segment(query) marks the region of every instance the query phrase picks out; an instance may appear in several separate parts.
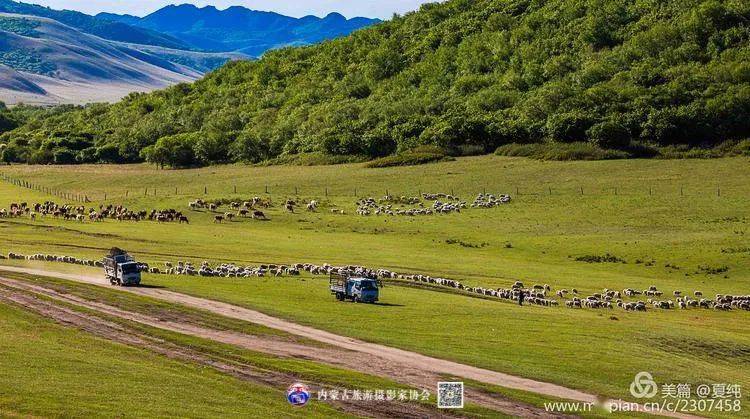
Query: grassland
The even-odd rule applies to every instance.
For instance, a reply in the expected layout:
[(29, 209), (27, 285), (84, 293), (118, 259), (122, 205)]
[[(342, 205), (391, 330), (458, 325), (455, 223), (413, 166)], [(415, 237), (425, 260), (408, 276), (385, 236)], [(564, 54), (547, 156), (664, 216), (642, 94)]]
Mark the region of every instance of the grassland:
[(0, 317), (4, 320), (0, 333), (0, 415), (7, 417), (19, 416), (44, 417), (94, 417), (107, 416), (130, 417), (192, 417), (198, 412), (205, 416), (242, 417), (251, 412), (270, 417), (291, 417), (313, 415), (319, 417), (344, 416), (327, 406), (316, 404), (303, 412), (290, 407), (279, 390), (246, 382), (208, 369), (175, 361), (148, 351), (134, 348), (91, 336), (84, 332), (64, 327), (10, 305), (0, 304)]
[[(228, 166), (166, 172), (146, 166), (6, 167), (1, 172), (42, 186), (88, 196), (95, 206), (105, 201), (140, 209), (176, 207), (189, 213), (191, 225), (107, 222), (95, 224), (42, 219), (0, 220), (1, 251), (46, 252), (98, 258), (104, 249), (117, 244), (149, 262), (180, 259), (197, 261), (350, 263), (451, 277), (469, 284), (506, 287), (516, 280), (590, 292), (629, 287), (643, 289), (653, 284), (668, 292), (748, 293), (750, 286), (750, 241), (747, 236), (750, 217), (750, 166), (747, 159), (580, 162), (541, 162), (488, 155), (414, 167), (364, 169), (360, 164), (313, 167), (262, 167)], [(367, 306), (333, 303), (322, 279), (215, 279), (147, 276), (145, 281), (179, 291), (240, 304), (331, 331), (502, 371), (572, 386), (610, 396), (627, 396), (628, 385), (637, 371), (651, 371), (659, 382), (731, 382), (750, 387), (750, 312), (686, 311), (632, 313), (529, 307), (401, 287), (387, 287), (383, 292), (385, 305)], [(513, 203), (499, 208), (428, 217), (361, 217), (354, 214), (357, 196), (415, 195), (421, 192), (452, 192), (468, 200), (481, 191), (513, 194)], [(239, 199), (256, 195), (269, 196), (278, 203), (291, 196), (322, 201), (320, 212), (285, 214), (278, 205), (267, 212), (271, 221), (212, 224), (213, 213), (187, 211), (189, 199)], [(4, 183), (0, 185), (0, 208), (13, 201), (61, 200)], [(610, 253), (627, 263), (585, 263), (575, 258)], [(717, 275), (700, 268), (729, 268)], [(345, 209), (347, 215), (331, 214), (331, 208)]]

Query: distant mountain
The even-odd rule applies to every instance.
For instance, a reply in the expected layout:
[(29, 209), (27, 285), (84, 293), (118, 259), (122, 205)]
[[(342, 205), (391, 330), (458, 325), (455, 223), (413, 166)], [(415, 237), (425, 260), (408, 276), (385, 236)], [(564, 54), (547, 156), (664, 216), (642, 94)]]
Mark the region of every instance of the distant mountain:
[(222, 64), (228, 59), (226, 54), (211, 54), (168, 49), (160, 47), (121, 43), (100, 38), (50, 19), (33, 16), (0, 14), (0, 99), (8, 103), (23, 102), (37, 104), (79, 103), (117, 100), (134, 91), (145, 92), (196, 79), (206, 72)]
[(126, 23), (127, 17), (123, 16), (119, 21), (101, 19), (78, 12), (66, 10), (60, 11), (37, 5), (16, 2), (9, 0), (0, 0), (0, 12), (27, 15), (50, 18), (88, 34), (95, 35), (105, 39), (123, 42), (157, 46), (180, 49), (189, 49), (189, 46), (170, 36), (143, 28), (133, 27)]
[(163, 33), (179, 41), (196, 49), (218, 52), (239, 52), (253, 56), (259, 56), (267, 50), (284, 46), (310, 44), (346, 35), (356, 30), (380, 22), (376, 19), (360, 18), (347, 19), (338, 13), (333, 13), (323, 18), (308, 16), (301, 18), (295, 18), (271, 12), (256, 11), (237, 6), (222, 10), (209, 6), (201, 8), (188, 4), (176, 6), (171, 5), (142, 18), (126, 15), (102, 14), (96, 16), (100, 19), (116, 23), (128, 24), (143, 29)]

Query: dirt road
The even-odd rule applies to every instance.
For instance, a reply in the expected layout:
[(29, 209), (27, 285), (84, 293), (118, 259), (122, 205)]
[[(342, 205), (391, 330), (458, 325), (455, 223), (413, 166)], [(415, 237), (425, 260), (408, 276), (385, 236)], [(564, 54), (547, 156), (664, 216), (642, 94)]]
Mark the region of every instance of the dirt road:
[[(110, 316), (170, 331), (211, 340), (259, 352), (285, 357), (309, 360), (386, 378), (417, 388), (433, 389), (436, 382), (444, 379), (439, 375), (412, 367), (407, 364), (397, 363), (374, 356), (370, 357), (370, 362), (363, 363), (361, 353), (330, 346), (322, 347), (291, 342), (282, 337), (263, 335), (253, 335), (233, 331), (212, 329), (180, 319), (166, 320), (159, 316), (124, 310), (102, 302), (89, 300), (63, 291), (18, 280), (6, 278), (0, 275), (0, 287), (46, 297), (54, 301), (70, 304)], [(551, 415), (542, 409), (488, 392), (467, 388), (466, 393), (467, 400), (484, 407), (515, 416), (534, 417), (550, 417), (559, 415)]]
[[(218, 358), (209, 353), (205, 353), (199, 348), (179, 344), (150, 336), (135, 328), (103, 319), (92, 314), (88, 314), (57, 304), (53, 301), (39, 299), (36, 294), (26, 291), (23, 286), (16, 288), (13, 283), (0, 280), (0, 302), (17, 304), (28, 310), (66, 325), (75, 327), (91, 334), (116, 342), (141, 349), (145, 349), (179, 361), (201, 364), (242, 380), (279, 389), (283, 389), (298, 378), (290, 374), (276, 372), (235, 361)], [(395, 400), (389, 403), (368, 403), (340, 400), (325, 400), (321, 402), (330, 404), (345, 412), (362, 417), (389, 418), (398, 417), (417, 419), (428, 417), (445, 418), (459, 418), (449, 412), (444, 412), (425, 405)], [(312, 391), (323, 389), (329, 390), (337, 388), (342, 391), (338, 386), (306, 380)]]
[[(321, 342), (354, 352), (367, 354), (386, 360), (395, 365), (404, 365), (415, 371), (420, 371), (434, 375), (449, 375), (514, 389), (526, 391), (546, 396), (590, 403), (597, 403), (600, 399), (595, 395), (561, 386), (475, 367), (386, 346), (367, 342), (343, 336), (273, 317), (257, 311), (225, 303), (187, 295), (162, 289), (137, 287), (139, 288), (121, 288), (122, 291), (132, 293), (205, 310), (217, 314), (262, 325)], [(62, 273), (30, 268), (2, 266), (0, 270), (64, 279), (107, 287), (112, 287), (102, 278), (76, 274)], [(675, 417), (689, 417), (669, 414)]]

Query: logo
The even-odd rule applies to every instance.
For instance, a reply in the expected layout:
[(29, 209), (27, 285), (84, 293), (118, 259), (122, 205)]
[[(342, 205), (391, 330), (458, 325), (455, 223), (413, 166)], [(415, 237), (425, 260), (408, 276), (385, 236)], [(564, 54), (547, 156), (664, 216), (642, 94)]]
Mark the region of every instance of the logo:
[(630, 386), (630, 392), (633, 397), (638, 398), (652, 398), (657, 394), (658, 390), (657, 383), (653, 379), (653, 377), (650, 373), (642, 371), (637, 374)]
[(308, 387), (303, 384), (299, 383), (295, 383), (287, 389), (287, 399), (290, 404), (294, 406), (303, 406), (307, 404), (310, 398), (310, 393)]

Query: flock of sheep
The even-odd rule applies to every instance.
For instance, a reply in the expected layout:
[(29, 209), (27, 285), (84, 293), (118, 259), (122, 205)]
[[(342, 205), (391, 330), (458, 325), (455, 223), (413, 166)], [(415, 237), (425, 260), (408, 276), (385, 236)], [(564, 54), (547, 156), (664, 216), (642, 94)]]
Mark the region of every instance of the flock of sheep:
[[(523, 292), (525, 303), (543, 306), (559, 306), (563, 301), (566, 308), (611, 309), (618, 307), (626, 311), (646, 311), (650, 308), (666, 310), (677, 308), (681, 309), (700, 308), (727, 311), (735, 309), (750, 310), (750, 295), (733, 295), (717, 294), (714, 299), (703, 298), (703, 293), (695, 290), (690, 297), (679, 291), (672, 292), (674, 299), (658, 300), (665, 294), (654, 286), (642, 291), (629, 288), (620, 291), (607, 289), (584, 297), (575, 289), (561, 289), (554, 292), (549, 284), (536, 284), (528, 288), (520, 281), (515, 282), (511, 288), (497, 288), (469, 287), (456, 280), (419, 274), (401, 274), (385, 269), (373, 269), (357, 265), (335, 266), (327, 264), (319, 265), (307, 263), (300, 263), (288, 265), (264, 264), (257, 266), (245, 266), (229, 263), (222, 263), (212, 267), (208, 262), (203, 262), (197, 269), (192, 263), (179, 261), (177, 263), (165, 262), (165, 268), (150, 267), (147, 263), (139, 263), (140, 270), (154, 274), (166, 274), (209, 277), (232, 277), (299, 276), (302, 271), (315, 275), (324, 275), (335, 274), (361, 277), (378, 280), (383, 279), (400, 280), (456, 289), (468, 293), (518, 302)], [(101, 267), (103, 262), (66, 256), (39, 254), (27, 256), (10, 252), (7, 258), (58, 262)], [(635, 298), (650, 297), (628, 302), (623, 298)], [(6, 259), (1, 254), (0, 259)]]
[[(243, 201), (233, 201), (228, 204), (230, 211), (222, 210), (224, 204), (219, 201), (212, 202), (199, 199), (188, 203), (189, 208), (194, 211), (204, 209), (214, 213), (219, 213), (214, 215), (214, 223), (221, 223), (225, 221), (230, 222), (239, 217), (245, 218), (249, 217), (256, 220), (268, 220), (266, 214), (258, 208), (268, 208), (272, 206), (271, 199), (264, 199), (256, 196), (249, 200)], [(291, 207), (291, 212), (293, 212), (294, 207)], [(289, 207), (289, 202), (286, 207)]]
[[(29, 205), (25, 202), (19, 203), (11, 203), (10, 209), (0, 208), (0, 218), (19, 217), (27, 216), (33, 220), (40, 216), (44, 217), (49, 216), (82, 222), (89, 220), (93, 222), (108, 219), (123, 221), (148, 221), (190, 223), (186, 215), (174, 209), (158, 210), (131, 210), (121, 205), (100, 205), (98, 209), (80, 205), (60, 204), (50, 201)], [(377, 201), (373, 198), (367, 198), (356, 201), (357, 214), (365, 216), (372, 215), (396, 215), (411, 216), (458, 213), (467, 208), (489, 208), (510, 202), (510, 196), (506, 195), (479, 194), (470, 205), (453, 194), (439, 193), (423, 193), (421, 197), (395, 197), (388, 195)], [(272, 207), (272, 201), (268, 198), (256, 197), (248, 200), (231, 202), (195, 200), (187, 204), (192, 211), (207, 210), (214, 213), (214, 223), (230, 222), (237, 218), (251, 218), (257, 220), (269, 220), (261, 209)], [(319, 201), (299, 202), (289, 199), (282, 205), (286, 211), (292, 213), (300, 206), (311, 212), (317, 211), (320, 205)], [(335, 208), (330, 211), (336, 214), (345, 214), (345, 211)], [(431, 205), (423, 201), (432, 201)]]
[(0, 218), (27, 216), (34, 221), (38, 216), (44, 217), (49, 216), (82, 222), (89, 220), (94, 222), (109, 219), (121, 221), (142, 221), (146, 220), (160, 222), (170, 222), (189, 223), (189, 219), (180, 212), (173, 209), (160, 210), (154, 209), (150, 211), (143, 210), (139, 211), (134, 211), (120, 205), (100, 205), (98, 209), (66, 204), (58, 204), (52, 201), (46, 201), (42, 203), (35, 203), (31, 205), (25, 202), (17, 203), (11, 203), (9, 211), (4, 208), (0, 208)]
[[(468, 208), (470, 204), (451, 194), (441, 193), (423, 193), (421, 197), (395, 197), (388, 195), (378, 200), (371, 197), (361, 199), (356, 202), (357, 209), (356, 213), (361, 216), (382, 215), (416, 216), (453, 213), (460, 213), (462, 209)], [(501, 195), (497, 197), (495, 195), (480, 193), (471, 204), (471, 208), (489, 208), (509, 203), (512, 198), (508, 195)], [(427, 206), (423, 201), (433, 201), (431, 205)], [(409, 205), (417, 207), (401, 207), (397, 205)]]

